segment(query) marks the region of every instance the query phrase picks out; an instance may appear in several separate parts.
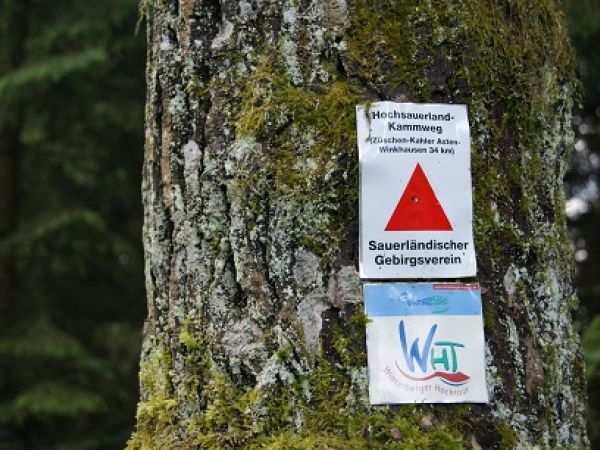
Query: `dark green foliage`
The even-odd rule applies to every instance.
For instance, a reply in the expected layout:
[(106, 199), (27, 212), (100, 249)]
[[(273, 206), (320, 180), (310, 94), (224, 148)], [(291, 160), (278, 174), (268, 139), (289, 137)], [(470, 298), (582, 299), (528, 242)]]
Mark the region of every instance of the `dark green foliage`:
[(600, 443), (600, 430), (597, 428), (600, 423), (600, 409), (599, 405), (600, 395), (600, 316), (598, 313), (592, 322), (585, 330), (582, 344), (583, 344), (586, 367), (586, 374), (588, 381), (588, 422), (590, 437), (593, 447), (591, 448), (597, 448)]
[(144, 84), (144, 36), (135, 34), (138, 3), (134, 0), (82, 1), (0, 0), (0, 140), (11, 148), (2, 151), (12, 157), (14, 231), (0, 235), (0, 253), (11, 257), (12, 275), (10, 297), (0, 299), (4, 306), (0, 318), (0, 449), (87, 449), (122, 448), (131, 431), (138, 392), (136, 378), (144, 304), (142, 254), (140, 239), (141, 213), (139, 194), (142, 147)]

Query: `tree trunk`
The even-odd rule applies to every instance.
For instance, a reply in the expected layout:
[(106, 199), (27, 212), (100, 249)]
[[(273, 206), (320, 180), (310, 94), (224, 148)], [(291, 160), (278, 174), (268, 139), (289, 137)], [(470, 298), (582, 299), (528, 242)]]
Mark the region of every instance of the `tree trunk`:
[[(130, 448), (441, 448), (586, 447), (583, 371), (578, 337), (570, 317), (577, 303), (571, 284), (572, 260), (565, 228), (563, 178), (572, 145), (570, 118), (574, 91), (572, 55), (559, 9), (555, 1), (432, 0), (305, 0), (291, 1), (209, 0), (147, 1), (142, 5), (148, 20), (148, 87), (143, 191), (145, 210), (144, 232), (148, 309), (141, 363), (141, 400)], [(488, 384), (491, 400), (487, 405), (429, 405), (372, 407), (368, 405), (364, 313), (357, 269), (358, 183), (354, 105), (383, 99), (392, 101), (467, 103), (472, 139), (475, 241), (484, 306)]]

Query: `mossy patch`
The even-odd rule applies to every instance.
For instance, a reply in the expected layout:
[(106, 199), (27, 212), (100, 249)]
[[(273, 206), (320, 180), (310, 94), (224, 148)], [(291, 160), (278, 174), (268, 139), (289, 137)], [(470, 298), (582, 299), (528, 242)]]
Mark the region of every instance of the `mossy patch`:
[[(186, 427), (186, 434), (175, 440), (173, 431), (176, 426), (176, 400), (148, 400), (139, 404), (137, 430), (129, 443), (129, 449), (182, 448), (215, 449), (240, 448), (255, 449), (364, 449), (368, 448), (413, 449), (459, 449), (465, 447), (464, 434), (461, 430), (469, 407), (460, 406), (454, 411), (448, 409), (435, 412), (433, 408), (412, 405), (401, 407), (370, 407), (365, 401), (356, 401), (356, 395), (365, 395), (358, 392), (351, 373), (364, 367), (335, 361), (346, 361), (351, 353), (350, 361), (358, 361), (364, 358), (363, 352), (354, 346), (344, 347), (340, 341), (328, 356), (323, 355), (311, 372), (295, 378), (292, 382), (264, 388), (240, 386), (232, 381), (214, 362), (210, 363), (199, 388), (201, 395), (207, 402), (205, 409), (196, 412)], [(358, 315), (355, 320), (351, 320), (353, 330), (364, 337), (364, 319)], [(282, 364), (290, 363), (295, 355), (283, 352), (279, 356)]]
[(287, 198), (290, 204), (314, 208), (305, 215), (319, 219), (300, 232), (299, 243), (318, 256), (332, 252), (332, 243), (337, 242), (345, 235), (348, 223), (357, 220), (358, 204), (357, 189), (358, 171), (356, 151), (355, 106), (361, 99), (360, 91), (346, 81), (340, 80), (311, 87), (299, 87), (292, 84), (278, 50), (270, 48), (261, 58), (256, 70), (252, 75), (243, 94), (237, 121), (237, 135), (239, 140), (249, 136), (260, 142), (267, 153), (266, 161), (260, 173), (242, 174), (241, 186), (250, 188), (258, 183), (256, 178), (266, 176), (271, 184), (270, 196)]

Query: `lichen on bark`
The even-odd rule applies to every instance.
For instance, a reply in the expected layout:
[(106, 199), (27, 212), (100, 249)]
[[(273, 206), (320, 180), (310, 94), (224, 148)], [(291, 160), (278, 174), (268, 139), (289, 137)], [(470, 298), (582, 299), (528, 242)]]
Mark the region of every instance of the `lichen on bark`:
[[(140, 372), (141, 398), (131, 448), (455, 448), (566, 447), (587, 447), (583, 417), (583, 385), (579, 344), (570, 316), (576, 302), (571, 286), (571, 262), (565, 231), (563, 177), (571, 144), (570, 113), (574, 91), (572, 57), (556, 1), (428, 0), (291, 0), (276, 2), (249, 0), (145, 0), (143, 7), (148, 23), (147, 113), (143, 194), (145, 209), (144, 233), (148, 310)], [(353, 106), (383, 99), (397, 101), (466, 103), (471, 124), (475, 235), (484, 306), (490, 405), (369, 406), (367, 396), (367, 375), (361, 291), (357, 271), (358, 175)]]

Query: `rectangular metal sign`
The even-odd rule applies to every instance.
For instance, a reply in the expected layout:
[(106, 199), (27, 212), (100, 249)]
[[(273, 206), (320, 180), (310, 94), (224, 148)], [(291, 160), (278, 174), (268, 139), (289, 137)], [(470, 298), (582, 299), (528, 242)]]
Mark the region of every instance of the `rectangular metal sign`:
[(470, 166), (470, 139), (466, 105), (379, 102), (357, 108), (357, 129), (360, 169), (360, 232), (359, 265), (361, 278), (371, 279), (426, 278), (450, 278), (475, 276), (476, 266), (472, 227), (472, 192)]
[(372, 404), (421, 403), (460, 403), (465, 402), (484, 403), (488, 401), (485, 372), (484, 339), (480, 290), (478, 284), (444, 283), (365, 283), (364, 290), (366, 314), (370, 320), (367, 326), (367, 342), (370, 400)]

